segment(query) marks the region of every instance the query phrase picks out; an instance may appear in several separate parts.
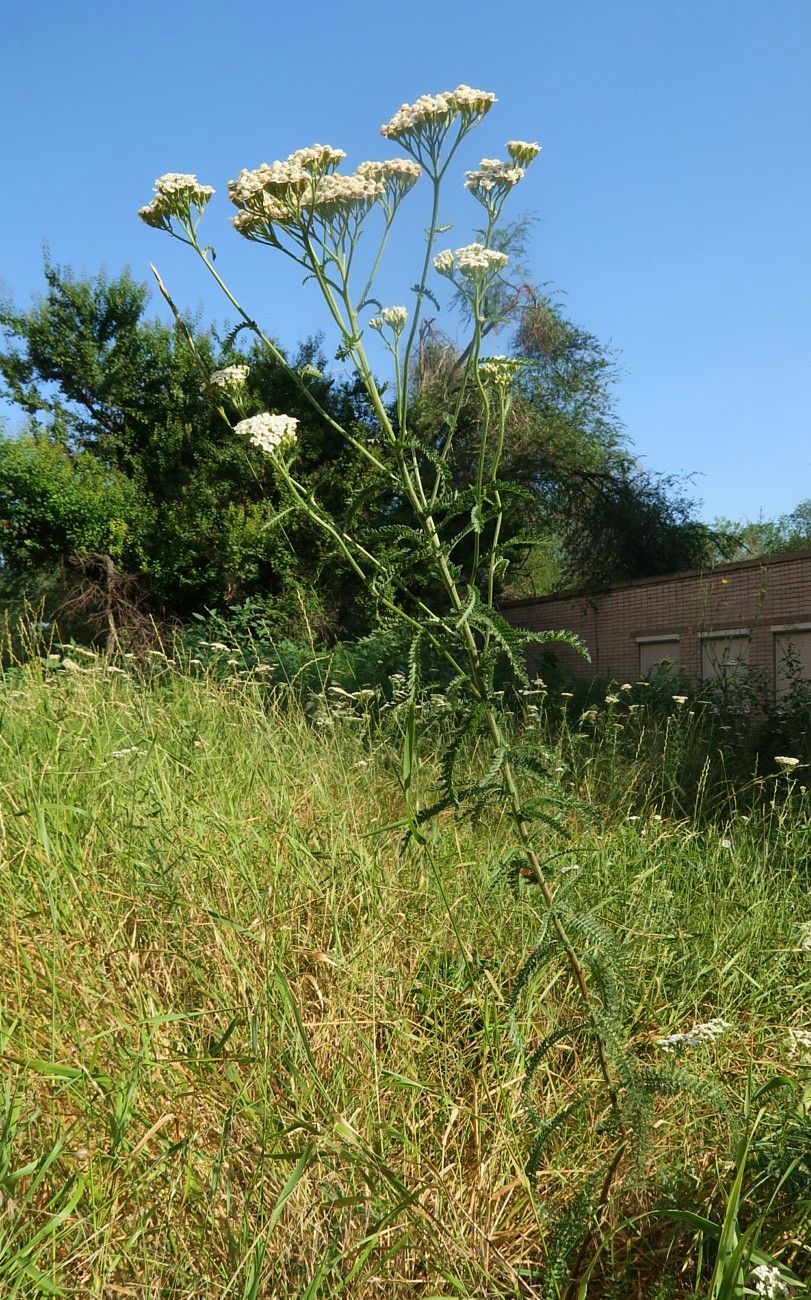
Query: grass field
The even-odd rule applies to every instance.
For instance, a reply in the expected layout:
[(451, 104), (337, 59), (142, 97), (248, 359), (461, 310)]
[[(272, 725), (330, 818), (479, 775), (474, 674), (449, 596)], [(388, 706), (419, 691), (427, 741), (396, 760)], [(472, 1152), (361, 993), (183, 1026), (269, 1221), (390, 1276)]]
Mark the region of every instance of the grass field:
[[(192, 677), (157, 658), (149, 679), (76, 655), (74, 669), (37, 661), (6, 675), (0, 690), (0, 926), (0, 1032), (4, 1069), (0, 1137), (0, 1296), (178, 1297), (494, 1297), (563, 1295), (565, 1282), (541, 1278), (546, 1261), (563, 1248), (572, 1197), (603, 1169), (610, 1141), (604, 1117), (585, 1106), (561, 1129), (532, 1179), (524, 1170), (534, 1134), (507, 1009), (511, 984), (538, 932), (542, 910), (531, 888), (518, 895), (492, 881), (506, 831), (497, 821), (474, 829), (446, 814), (429, 827), (427, 844), (402, 850), (399, 830), (372, 834), (402, 814), (393, 741), (361, 722), (316, 728), (297, 707), (285, 707), (253, 678)], [(707, 1293), (713, 1240), (660, 1211), (689, 1210), (719, 1223), (729, 1199), (748, 1079), (786, 1078), (766, 1103), (743, 1178), (740, 1225), (755, 1224), (759, 1244), (807, 1278), (811, 1211), (811, 1036), (811, 967), (808, 799), (777, 776), (757, 803), (722, 821), (675, 818), (657, 798), (662, 773), (608, 762), (567, 730), (558, 741), (563, 787), (601, 804), (567, 816), (568, 841), (548, 834), (557, 872), (621, 944), (633, 1051), (652, 1064), (666, 1057), (657, 1039), (719, 1017), (731, 1025), (725, 1034), (682, 1055), (704, 1086), (656, 1100), (644, 1158), (618, 1169), (607, 1205), (576, 1247), (577, 1296), (653, 1299)], [(557, 1109), (596, 1069), (571, 1041), (550, 1057), (534, 1083), (532, 1103), (542, 1116)], [(519, 1029), (530, 1045), (553, 1027), (569, 992), (561, 974), (539, 978), (520, 1007)], [(427, 800), (434, 772), (429, 740), (419, 776)]]

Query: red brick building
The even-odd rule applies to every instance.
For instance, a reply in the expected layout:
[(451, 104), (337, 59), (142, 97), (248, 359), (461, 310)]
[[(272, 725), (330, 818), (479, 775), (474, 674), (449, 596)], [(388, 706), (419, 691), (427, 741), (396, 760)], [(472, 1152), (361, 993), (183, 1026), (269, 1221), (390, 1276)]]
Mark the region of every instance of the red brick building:
[(704, 679), (750, 666), (766, 673), (778, 692), (784, 687), (789, 673), (811, 679), (811, 550), (805, 550), (635, 581), (596, 591), (581, 591), (503, 602), (502, 612), (512, 624), (535, 630), (566, 630), (578, 634), (591, 653), (591, 664), (563, 645), (551, 645), (560, 663), (579, 674), (632, 682), (666, 658), (678, 663), (690, 674)]

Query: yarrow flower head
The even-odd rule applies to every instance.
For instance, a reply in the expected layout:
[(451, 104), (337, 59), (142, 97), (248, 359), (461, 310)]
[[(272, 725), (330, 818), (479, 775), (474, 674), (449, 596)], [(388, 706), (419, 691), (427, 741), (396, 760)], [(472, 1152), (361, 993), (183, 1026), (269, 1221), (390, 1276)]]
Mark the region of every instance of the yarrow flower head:
[(280, 450), (284, 450), (295, 444), (297, 440), (296, 430), (298, 425), (298, 419), (283, 414), (275, 415), (264, 412), (239, 421), (233, 429), (236, 434), (246, 437), (251, 444), (271, 455)]
[(384, 188), (384, 195), (380, 202), (390, 210), (414, 187), (422, 172), (422, 168), (419, 163), (406, 158), (396, 158), (382, 161), (365, 161), (356, 168), (356, 175), (383, 184)]
[(351, 175), (339, 175), (334, 169), (346, 154), (329, 146), (315, 145), (295, 152), (285, 160), (262, 164), (254, 170), (243, 169), (237, 179), (228, 182), (229, 199), (240, 210), (233, 219), (234, 228), (247, 239), (279, 245), (274, 226), (294, 230), (309, 226), (313, 218), (329, 223), (337, 217), (362, 216), (376, 202), (386, 196), (386, 182), (372, 174), (358, 172)]
[(526, 363), (521, 359), (499, 355), (486, 358), (478, 364), (478, 372), (481, 378), (485, 383), (489, 383), (501, 391), (506, 391), (515, 377)]
[(689, 1030), (683, 1033), (675, 1033), (665, 1037), (657, 1038), (656, 1043), (663, 1051), (668, 1052), (692, 1048), (711, 1041), (729, 1031), (733, 1026), (719, 1017), (708, 1022), (696, 1024)]
[(525, 168), (536, 158), (541, 151), (541, 147), (539, 144), (515, 140), (507, 141), (506, 148), (511, 159), (519, 165)]
[(214, 371), (209, 377), (209, 384), (213, 387), (229, 392), (244, 387), (251, 368), (243, 364), (235, 364)]
[(512, 163), (506, 163), (497, 159), (482, 159), (479, 164), (479, 170), (466, 172), (465, 186), (480, 203), (495, 214), (499, 211), (507, 194), (525, 176), (525, 169)]
[(454, 251), (447, 249), (439, 253), (433, 260), (434, 267), (441, 274), (453, 279), (455, 269), (468, 281), (480, 281), (490, 277), (502, 269), (509, 260), (507, 254), (477, 243), (458, 248)]
[(369, 320), (369, 327), (375, 330), (381, 331), (385, 325), (391, 328), (395, 335), (399, 336), (406, 324), (408, 316), (407, 308), (403, 306), (397, 306), (382, 309), (379, 315)]
[(798, 758), (784, 755), (782, 756), (775, 756), (775, 762), (781, 766), (788, 769), (793, 768), (799, 765), (800, 761)]
[(461, 84), (453, 91), (444, 91), (436, 95), (423, 95), (412, 104), (404, 103), (388, 122), (380, 126), (381, 134), (387, 138), (397, 140), (406, 151), (419, 158), (426, 149), (426, 160), (435, 161), (437, 151), (453, 122), (460, 118), (464, 130), (469, 129), (483, 118), (497, 100), (494, 94)]
[(688, 697), (683, 695), (673, 695), (672, 698), (674, 702), (681, 706), (682, 706), (688, 702)]
[(170, 230), (172, 217), (190, 220), (192, 207), (201, 213), (214, 193), (213, 187), (200, 184), (194, 174), (166, 173), (155, 181), (154, 186), (155, 196), (150, 202), (139, 210), (138, 214), (145, 223), (155, 228)]
[(751, 1276), (755, 1283), (755, 1293), (769, 1300), (777, 1300), (790, 1295), (790, 1287), (783, 1281), (780, 1271), (777, 1267), (762, 1264), (753, 1269)]
[(789, 1028), (788, 1033), (790, 1055), (794, 1055), (799, 1051), (811, 1052), (811, 1030)]

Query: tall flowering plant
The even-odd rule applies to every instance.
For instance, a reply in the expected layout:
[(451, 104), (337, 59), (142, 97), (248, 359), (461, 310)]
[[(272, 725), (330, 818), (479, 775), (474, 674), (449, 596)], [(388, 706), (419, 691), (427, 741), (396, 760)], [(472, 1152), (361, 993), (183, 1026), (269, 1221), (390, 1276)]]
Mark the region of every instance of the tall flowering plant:
[[(356, 576), (374, 592), (381, 610), (411, 629), (410, 699), (403, 754), (404, 824), (419, 841), (425, 821), (445, 808), (506, 812), (513, 832), (500, 866), (517, 890), (532, 886), (544, 900), (544, 922), (536, 946), (516, 977), (511, 1002), (514, 1026), (534, 978), (547, 964), (561, 961), (568, 974), (566, 1002), (570, 1015), (527, 1056), (528, 1108), (540, 1064), (562, 1039), (574, 1037), (593, 1051), (617, 1143), (610, 1176), (619, 1165), (636, 1099), (653, 1085), (629, 1060), (621, 1041), (619, 982), (612, 973), (612, 940), (595, 920), (572, 909), (543, 848), (543, 834), (565, 799), (538, 741), (515, 725), (515, 699), (544, 689), (527, 678), (526, 649), (549, 636), (511, 628), (496, 609), (497, 590), (516, 540), (505, 531), (505, 505), (524, 491), (500, 478), (499, 471), (521, 362), (482, 354), (483, 339), (498, 321), (508, 255), (495, 246), (497, 226), (506, 201), (540, 151), (538, 144), (509, 140), (504, 159), (484, 158), (463, 183), (484, 214), (477, 242), (439, 249), (441, 189), (460, 146), (496, 103), (494, 94), (464, 86), (402, 106), (380, 131), (401, 153), (343, 172), (344, 151), (320, 143), (240, 174), (227, 184), (235, 229), (242, 238), (287, 256), (314, 281), (339, 337), (338, 355), (353, 365), (366, 390), (377, 425), (371, 433), (341, 427), (320, 407), (304, 373), (289, 371), (300, 391), (367, 463), (380, 486), (405, 509), (378, 549), (340, 527), (296, 475), (297, 421), (282, 412), (246, 415), (244, 370), (234, 365), (207, 378), (211, 394), (236, 434), (270, 456), (291, 503), (327, 533)], [(461, 356), (461, 371), (440, 426), (425, 433), (412, 418), (416, 346), (426, 299), (433, 302), (436, 276), (446, 278), (466, 305), (472, 336)], [(451, 672), (456, 725), (444, 756), (444, 787), (433, 805), (419, 808), (412, 785), (420, 666), (427, 654), (439, 657)], [(198, 229), (213, 191), (192, 175), (169, 173), (156, 181), (154, 197), (139, 213), (145, 222), (190, 246), (241, 318), (280, 366), (286, 359), (226, 286)], [(420, 275), (412, 290), (412, 306), (381, 304), (374, 296), (376, 278), (400, 207), (418, 185), (427, 187), (430, 212)], [(452, 479), (454, 436), (463, 406), (473, 399), (481, 425), (472, 480), (461, 486)], [(391, 356), (395, 398), (386, 401), (372, 371), (366, 345), (375, 334)], [(490, 752), (484, 772), (460, 771), (473, 739)], [(540, 1117), (530, 1167), (537, 1167), (553, 1124)], [(415, 570), (430, 573), (436, 599), (412, 588)], [(500, 688), (499, 670), (512, 675), (512, 696)]]

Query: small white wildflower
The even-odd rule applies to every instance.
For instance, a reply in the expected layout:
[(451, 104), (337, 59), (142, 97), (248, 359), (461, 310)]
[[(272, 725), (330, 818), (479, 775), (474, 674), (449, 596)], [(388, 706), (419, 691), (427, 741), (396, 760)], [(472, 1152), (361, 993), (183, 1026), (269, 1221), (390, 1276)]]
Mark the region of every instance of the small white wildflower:
[(219, 652), (228, 652), (232, 649), (222, 642), (217, 641), (209, 643), (209, 648)]
[(616, 704), (620, 702), (620, 697), (615, 694), (608, 694), (605, 698), (605, 703), (611, 705)]
[(391, 119), (380, 128), (383, 137), (399, 140), (406, 149), (424, 133), (435, 136), (437, 131), (445, 129), (459, 116), (469, 125), (483, 117), (496, 101), (495, 94), (460, 85), (453, 91), (445, 91), (434, 96), (426, 95), (422, 96), (412, 104), (404, 103)]
[(271, 455), (294, 445), (297, 440), (296, 430), (298, 425), (298, 419), (283, 414), (275, 415), (265, 412), (239, 421), (234, 427), (234, 433), (247, 437), (251, 444)]
[(779, 1268), (763, 1264), (753, 1269), (751, 1277), (755, 1282), (755, 1292), (768, 1300), (775, 1300), (790, 1295), (790, 1290), (788, 1286), (783, 1280)]
[(135, 753), (144, 753), (143, 749), (138, 746), (131, 746), (119, 750), (111, 751), (111, 757), (118, 758), (126, 756)]
[(729, 1023), (718, 1017), (708, 1022), (696, 1024), (689, 1030), (683, 1033), (676, 1033), (656, 1039), (656, 1043), (663, 1051), (668, 1052), (695, 1047), (711, 1041), (729, 1031), (732, 1027)]
[(384, 326), (389, 326), (397, 337), (402, 332), (407, 322), (408, 316), (407, 308), (403, 306), (397, 306), (382, 309), (378, 315), (369, 321), (369, 327), (375, 330), (382, 331)]
[(507, 194), (525, 176), (525, 168), (495, 159), (481, 159), (479, 169), (466, 172), (465, 186), (473, 196), (487, 208), (498, 210)]
[(570, 699), (574, 698), (573, 692), (560, 692), (560, 699)]
[(85, 671), (76, 661), (68, 657), (64, 657), (61, 662), (62, 668), (72, 671)]
[(800, 926), (800, 948), (805, 951), (811, 951), (811, 921), (807, 921)]
[(632, 684), (628, 683), (623, 683), (619, 689), (624, 692), (631, 691), (633, 688)]
[(523, 167), (527, 167), (538, 155), (541, 151), (540, 144), (514, 140), (506, 142), (506, 149), (512, 160)]
[(731, 840), (727, 838), (720, 839), (720, 847), (724, 849), (731, 850), (733, 846), (733, 844)]
[(496, 355), (487, 358), (480, 362), (478, 370), (480, 376), (484, 382), (488, 382), (501, 391), (506, 391), (515, 377), (526, 364), (523, 359), (509, 357), (502, 355)]
[(674, 702), (681, 706), (687, 703), (689, 697), (681, 695), (673, 695), (672, 698)]
[(146, 205), (139, 210), (138, 214), (145, 223), (155, 228), (169, 230), (172, 217), (189, 218), (192, 206), (201, 212), (215, 192), (211, 186), (201, 185), (194, 174), (166, 173), (154, 182), (155, 197)]
[(226, 391), (230, 391), (244, 387), (251, 368), (243, 364), (235, 364), (213, 371), (209, 378), (209, 383), (214, 387)]
[(798, 758), (789, 756), (775, 756), (775, 762), (780, 765), (787, 768), (793, 768), (799, 765), (800, 761)]

